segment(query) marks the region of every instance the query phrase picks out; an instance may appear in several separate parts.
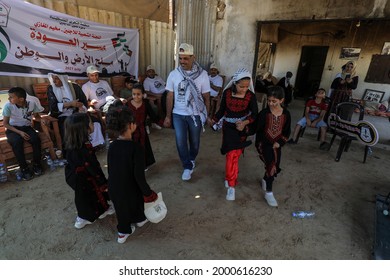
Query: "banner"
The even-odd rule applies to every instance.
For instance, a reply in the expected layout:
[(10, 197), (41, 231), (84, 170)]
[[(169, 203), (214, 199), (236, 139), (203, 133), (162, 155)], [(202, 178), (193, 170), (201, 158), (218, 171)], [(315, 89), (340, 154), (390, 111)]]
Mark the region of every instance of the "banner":
[(19, 0), (0, 0), (0, 75), (39, 77), (47, 77), (47, 73), (57, 69), (62, 69), (71, 77), (77, 77), (86, 76), (86, 68), (90, 65), (95, 65), (103, 75), (111, 76), (126, 72), (138, 78), (139, 36), (138, 29), (127, 29), (105, 25), (77, 18), (41, 7)]

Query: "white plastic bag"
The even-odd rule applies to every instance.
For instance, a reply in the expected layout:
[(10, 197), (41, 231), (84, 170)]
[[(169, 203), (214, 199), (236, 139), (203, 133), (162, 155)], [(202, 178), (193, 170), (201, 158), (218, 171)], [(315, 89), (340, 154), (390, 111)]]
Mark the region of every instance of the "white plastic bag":
[(161, 191), (156, 195), (158, 195), (158, 199), (154, 202), (146, 203), (144, 203), (144, 213), (147, 219), (152, 223), (158, 223), (164, 219), (167, 213), (167, 209), (166, 205), (163, 200)]

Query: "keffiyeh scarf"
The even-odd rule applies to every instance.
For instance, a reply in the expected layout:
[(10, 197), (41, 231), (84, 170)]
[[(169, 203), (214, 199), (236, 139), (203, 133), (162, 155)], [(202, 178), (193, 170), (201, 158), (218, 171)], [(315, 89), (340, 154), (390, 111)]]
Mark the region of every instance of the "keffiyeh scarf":
[(207, 117), (207, 110), (203, 98), (202, 94), (199, 88), (195, 84), (194, 80), (200, 76), (203, 70), (200, 65), (196, 62), (194, 62), (192, 68), (190, 72), (184, 71), (180, 65), (177, 69), (184, 79), (182, 82), (181, 82), (185, 93), (189, 89), (190, 94), (187, 100), (187, 107), (191, 106), (193, 113), (192, 118), (194, 121), (196, 127), (197, 125), (195, 118), (195, 115), (199, 115), (201, 120), (202, 127), (206, 121)]

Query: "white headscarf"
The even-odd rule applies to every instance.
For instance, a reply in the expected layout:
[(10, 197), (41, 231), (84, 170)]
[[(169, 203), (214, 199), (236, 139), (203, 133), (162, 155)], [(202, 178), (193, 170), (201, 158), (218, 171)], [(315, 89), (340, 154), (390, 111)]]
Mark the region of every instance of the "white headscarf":
[[(57, 102), (58, 110), (63, 113), (59, 115), (62, 116), (68, 116), (72, 114), (73, 114), (73, 108), (67, 108), (63, 107), (63, 102), (68, 102), (73, 101), (73, 97), (69, 84), (68, 80), (68, 76), (64, 74), (57, 74), (63, 72), (62, 70), (55, 70), (54, 73), (48, 73), (48, 78), (51, 85), (54, 93), (57, 99), (58, 103)], [(53, 77), (56, 76), (60, 79), (62, 83), (62, 87), (58, 87), (54, 84)]]
[[(58, 102), (62, 102), (64, 98), (69, 99), (69, 101), (73, 101), (73, 97), (68, 81), (68, 75), (62, 74), (58, 74), (63, 70), (55, 70), (56, 73), (48, 73), (48, 78), (51, 85), (52, 85), (53, 91), (58, 101)], [(62, 87), (58, 87), (54, 84), (53, 77), (53, 76), (57, 76), (61, 81), (62, 83)]]
[(248, 69), (243, 68), (241, 68), (237, 70), (230, 81), (224, 89), (224, 91), (232, 86), (232, 84), (244, 78), (250, 78), (250, 82), (249, 89), (253, 94), (254, 92), (254, 88), (251, 74)]

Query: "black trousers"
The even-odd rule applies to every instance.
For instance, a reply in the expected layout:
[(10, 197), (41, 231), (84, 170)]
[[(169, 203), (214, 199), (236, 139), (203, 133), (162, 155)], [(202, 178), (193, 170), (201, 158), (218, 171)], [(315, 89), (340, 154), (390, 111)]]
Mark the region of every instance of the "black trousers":
[[(24, 138), (18, 134), (10, 130), (7, 130), (6, 133), (7, 138), (7, 142), (12, 146), (12, 149), (15, 155), (21, 169), (25, 169), (28, 166), (25, 158), (24, 149)], [(33, 160), (34, 164), (40, 164), (41, 160), (41, 142), (38, 134), (32, 127), (28, 126), (13, 126), (17, 129), (26, 133), (30, 136), (30, 140), (26, 140), (32, 145), (33, 151)]]

